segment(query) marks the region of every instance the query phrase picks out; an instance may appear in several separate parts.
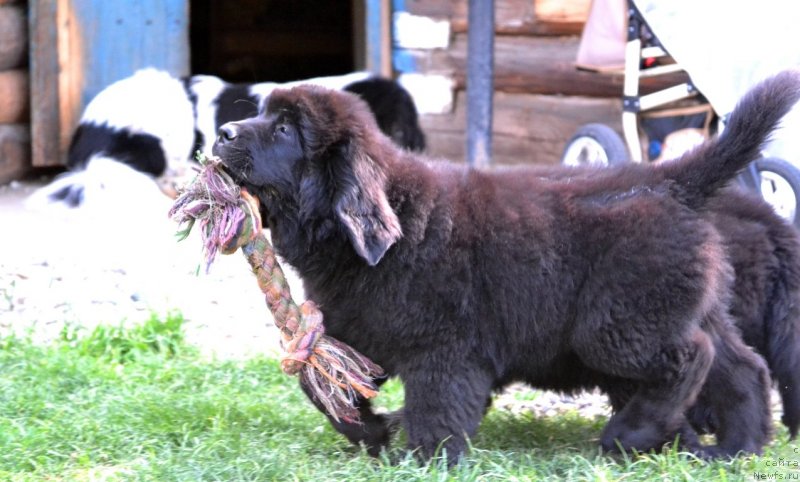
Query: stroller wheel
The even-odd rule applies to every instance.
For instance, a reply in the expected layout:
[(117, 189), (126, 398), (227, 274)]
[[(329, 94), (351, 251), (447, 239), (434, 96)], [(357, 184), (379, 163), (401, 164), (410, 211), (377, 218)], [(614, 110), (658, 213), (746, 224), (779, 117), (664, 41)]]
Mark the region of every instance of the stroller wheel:
[(800, 209), (797, 204), (800, 199), (800, 170), (789, 162), (778, 158), (761, 158), (752, 163), (756, 170), (745, 171), (744, 175), (750, 174), (757, 178), (745, 183), (749, 188), (757, 190), (766, 202), (782, 217), (796, 226), (800, 227)]
[(568, 141), (561, 159), (561, 163), (568, 166), (589, 165), (599, 165), (606, 166), (626, 163), (629, 159), (627, 148), (621, 136), (608, 126), (601, 124), (594, 123), (582, 126)]

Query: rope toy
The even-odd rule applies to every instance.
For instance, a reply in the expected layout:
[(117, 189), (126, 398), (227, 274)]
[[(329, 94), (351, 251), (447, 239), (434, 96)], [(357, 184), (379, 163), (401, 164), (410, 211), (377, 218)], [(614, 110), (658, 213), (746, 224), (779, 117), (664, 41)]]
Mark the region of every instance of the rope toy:
[(207, 272), (218, 252), (230, 254), (241, 248), (255, 275), (260, 289), (266, 296), (266, 302), (281, 333), (281, 344), (285, 354), (281, 361), (281, 369), (288, 375), (299, 374), (302, 382), (335, 421), (358, 422), (359, 413), (355, 405), (358, 395), (368, 398), (376, 397), (378, 388), (372, 380), (384, 374), (380, 367), (348, 345), (324, 334), (323, 314), (311, 299), (298, 306), (293, 302), (288, 284), (270, 243), (262, 229), (258, 200), (245, 189), (239, 187), (223, 169), (221, 159), (198, 156), (201, 166), (198, 174), (192, 182), (184, 188), (169, 211), (169, 216), (186, 228), (178, 232), (180, 241), (187, 237), (197, 222), (200, 226)]

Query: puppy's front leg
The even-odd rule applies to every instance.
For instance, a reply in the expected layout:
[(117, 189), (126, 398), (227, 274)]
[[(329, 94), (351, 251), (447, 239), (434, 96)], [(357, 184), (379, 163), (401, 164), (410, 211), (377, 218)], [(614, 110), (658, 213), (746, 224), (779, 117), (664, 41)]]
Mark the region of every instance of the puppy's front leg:
[(465, 450), (467, 438), (474, 434), (484, 414), (487, 398), (491, 394), (492, 379), (489, 373), (476, 366), (471, 367), (450, 361), (449, 363), (425, 364), (425, 369), (408, 373), (402, 376), (405, 386), (405, 403), (403, 417), (403, 424), (406, 431), (409, 450), (418, 450), (421, 458), (426, 460), (437, 454), (446, 455), (451, 465), (457, 462)]
[[(319, 410), (326, 415), (333, 427), (353, 444), (358, 446), (363, 444), (368, 454), (374, 457), (378, 456), (383, 448), (388, 446), (389, 440), (392, 433), (388, 417), (374, 412), (368, 399), (360, 397), (357, 402), (357, 407), (360, 417), (359, 422), (349, 423), (342, 420), (337, 421), (328, 415), (324, 407), (316, 398), (305, 385), (301, 383), (301, 387), (306, 395)], [(378, 385), (383, 381), (377, 381)]]

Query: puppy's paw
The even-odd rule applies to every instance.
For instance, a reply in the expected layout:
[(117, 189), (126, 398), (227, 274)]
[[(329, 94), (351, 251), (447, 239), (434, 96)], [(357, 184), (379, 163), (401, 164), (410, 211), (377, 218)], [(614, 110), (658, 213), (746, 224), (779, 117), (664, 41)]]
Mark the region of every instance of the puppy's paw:
[(383, 449), (388, 447), (392, 432), (386, 416), (382, 414), (371, 414), (367, 417), (362, 415), (362, 420), (358, 423), (339, 424), (336, 428), (352, 443), (357, 446), (363, 446), (368, 454), (374, 457), (378, 457)]

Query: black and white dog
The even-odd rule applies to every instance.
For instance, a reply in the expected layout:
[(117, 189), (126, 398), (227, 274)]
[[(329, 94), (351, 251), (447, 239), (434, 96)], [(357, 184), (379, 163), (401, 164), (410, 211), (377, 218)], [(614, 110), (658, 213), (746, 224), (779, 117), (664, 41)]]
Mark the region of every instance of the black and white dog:
[(32, 199), (33, 204), (61, 204), (70, 207), (81, 206), (98, 191), (120, 188), (133, 188), (149, 183), (152, 178), (161, 180), (178, 177), (188, 169), (198, 150), (208, 155), (219, 126), (227, 122), (254, 116), (274, 89), (308, 83), (356, 93), (368, 103), (381, 129), (399, 145), (410, 150), (419, 151), (425, 148), (424, 135), (418, 123), (418, 115), (411, 95), (395, 81), (360, 72), (340, 76), (322, 77), (281, 84), (276, 83), (230, 84), (215, 76), (199, 75), (183, 78), (175, 77), (166, 72), (148, 68), (109, 85), (89, 102), (69, 145), (67, 162), (68, 172), (37, 192)]

